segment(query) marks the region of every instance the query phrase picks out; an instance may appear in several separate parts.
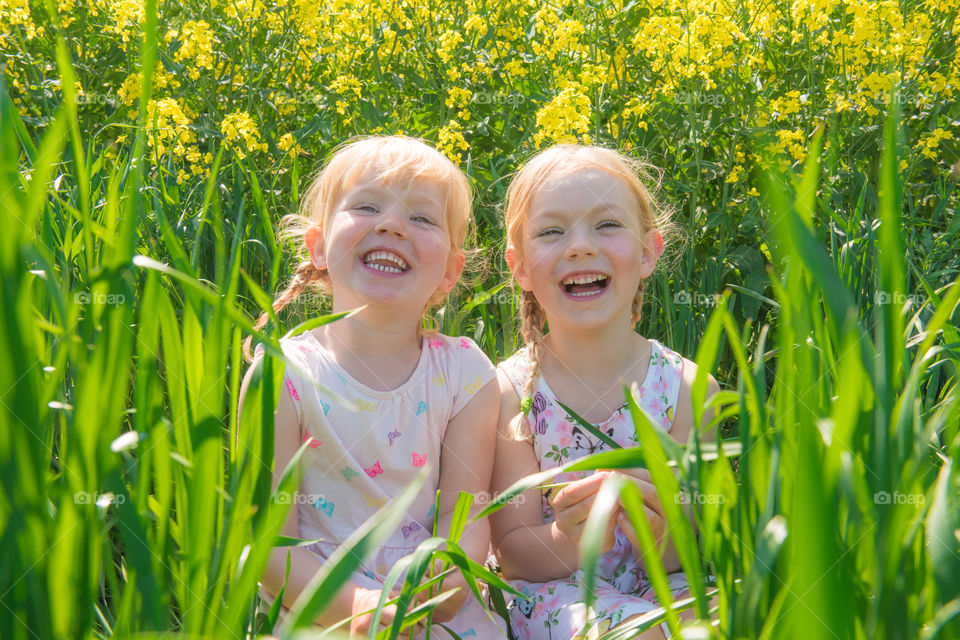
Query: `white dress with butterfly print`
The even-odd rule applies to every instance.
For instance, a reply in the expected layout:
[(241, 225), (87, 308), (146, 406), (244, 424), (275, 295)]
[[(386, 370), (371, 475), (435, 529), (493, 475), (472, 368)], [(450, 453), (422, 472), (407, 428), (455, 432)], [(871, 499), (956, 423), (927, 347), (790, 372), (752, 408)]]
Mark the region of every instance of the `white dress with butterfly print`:
[[(379, 590), (389, 570), (403, 557), (413, 552), (432, 532), (435, 496), (439, 481), (439, 456), (447, 424), (495, 374), (494, 366), (471, 339), (439, 335), (423, 339), (420, 360), (409, 380), (391, 391), (378, 391), (359, 382), (343, 369), (309, 331), (280, 342), (285, 355), (311, 377), (306, 380), (288, 367), (283, 378), (300, 418), (302, 440), (310, 442), (304, 454), (304, 471), (296, 507), (301, 538), (324, 540), (307, 547), (322, 559), (329, 558), (335, 549), (390, 500), (400, 493), (427, 464), (431, 473), (400, 526), (352, 578), (355, 585)], [(463, 612), (446, 625), (463, 637), (500, 637), (472, 596)], [(356, 406), (355, 411), (337, 402), (333, 393)], [(313, 380), (326, 388), (318, 389)]]
[[(518, 580), (511, 583), (528, 598), (514, 600), (509, 607), (511, 625), (518, 640), (540, 639), (567, 640), (580, 634), (587, 621), (587, 613), (582, 600), (582, 572), (578, 571), (568, 578), (544, 583), (534, 583)], [(632, 616), (645, 613), (659, 606), (646, 576), (637, 564), (625, 535), (617, 528), (615, 548), (602, 556), (598, 564), (597, 602), (594, 606), (593, 623), (605, 630)], [(536, 385), (528, 420), (540, 469), (545, 470), (558, 467), (574, 459), (607, 449), (607, 445), (578, 425), (559, 405), (546, 380), (541, 376)], [(649, 416), (667, 431), (671, 429), (682, 378), (683, 358), (654, 340), (650, 340), (652, 346), (650, 364), (645, 378), (639, 385), (639, 403)], [(634, 427), (625, 404), (596, 427), (622, 446), (637, 446)], [(531, 369), (527, 348), (523, 349), (499, 365), (522, 399)], [(668, 575), (673, 594), (685, 591), (688, 582), (682, 572)], [(550, 489), (541, 497), (543, 523), (553, 522), (554, 515), (548, 501)], [(558, 474), (553, 482), (573, 480), (584, 474)]]

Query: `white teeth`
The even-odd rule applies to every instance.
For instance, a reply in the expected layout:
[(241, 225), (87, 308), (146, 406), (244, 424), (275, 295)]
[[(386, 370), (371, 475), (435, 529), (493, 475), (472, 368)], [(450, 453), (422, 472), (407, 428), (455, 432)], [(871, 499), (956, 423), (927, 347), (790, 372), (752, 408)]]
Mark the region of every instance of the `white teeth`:
[[(383, 251), (375, 251), (368, 254), (364, 257), (364, 262), (367, 266), (388, 272), (399, 273), (408, 268), (407, 263), (399, 256), (391, 252)], [(383, 260), (391, 262), (397, 265), (396, 269), (386, 266), (371, 264), (374, 260)]]
[(598, 281), (605, 280), (606, 276), (599, 274), (591, 274), (587, 275), (581, 275), (568, 278), (562, 281), (561, 285), (587, 284)]
[(367, 264), (368, 267), (378, 270), (390, 273), (404, 273), (401, 270), (393, 267), (386, 266), (375, 264)]

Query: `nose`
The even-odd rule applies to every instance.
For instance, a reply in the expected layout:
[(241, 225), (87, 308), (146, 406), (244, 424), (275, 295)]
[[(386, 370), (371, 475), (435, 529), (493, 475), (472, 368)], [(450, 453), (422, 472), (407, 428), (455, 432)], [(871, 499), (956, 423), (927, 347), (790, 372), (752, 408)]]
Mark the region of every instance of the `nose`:
[(593, 236), (589, 230), (573, 228), (569, 231), (568, 238), (569, 238), (565, 253), (566, 259), (571, 259), (585, 257), (591, 257), (596, 255), (596, 248)]
[(379, 234), (391, 234), (401, 238), (406, 236), (405, 225), (406, 213), (399, 208), (391, 207), (381, 212), (376, 222), (375, 231)]

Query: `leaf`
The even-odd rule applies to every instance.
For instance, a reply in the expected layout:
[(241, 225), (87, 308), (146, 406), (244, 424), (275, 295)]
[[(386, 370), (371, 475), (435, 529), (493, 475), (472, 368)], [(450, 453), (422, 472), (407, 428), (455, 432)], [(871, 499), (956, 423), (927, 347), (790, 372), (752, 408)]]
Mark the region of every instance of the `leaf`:
[(558, 400), (556, 400), (557, 404), (571, 417), (581, 426), (594, 436), (599, 439), (612, 449), (618, 449), (623, 448), (617, 442), (604, 433), (599, 429), (587, 421), (578, 414)]

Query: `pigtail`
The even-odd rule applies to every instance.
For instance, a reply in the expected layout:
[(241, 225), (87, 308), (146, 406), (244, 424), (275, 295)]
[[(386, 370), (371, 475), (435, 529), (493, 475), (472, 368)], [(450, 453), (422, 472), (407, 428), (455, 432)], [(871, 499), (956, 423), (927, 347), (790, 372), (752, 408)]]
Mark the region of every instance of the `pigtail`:
[(642, 315), (642, 307), (645, 285), (644, 280), (641, 280), (633, 301), (631, 311), (631, 324), (634, 326), (640, 322)]
[(524, 396), (521, 401), (521, 412), (516, 415), (510, 424), (510, 434), (513, 439), (524, 440), (531, 436), (526, 418), (532, 405), (532, 398), (541, 370), (544, 349), (543, 344), (543, 330), (545, 323), (545, 315), (542, 307), (536, 299), (532, 291), (522, 291), (519, 311), (521, 319), (521, 335), (529, 350), (529, 359), (532, 366), (524, 390)]
[[(319, 269), (309, 260), (304, 260), (297, 268), (289, 286), (279, 294), (272, 304), (274, 314), (278, 313), (305, 292), (308, 287), (313, 283), (324, 280), (327, 273), (325, 269)], [(243, 347), (243, 355), (248, 362), (253, 360), (251, 349), (253, 336), (251, 335), (244, 340)], [(259, 331), (266, 325), (269, 319), (269, 314), (262, 312), (254, 325), (254, 329)]]

